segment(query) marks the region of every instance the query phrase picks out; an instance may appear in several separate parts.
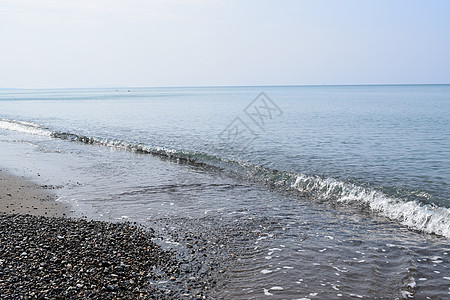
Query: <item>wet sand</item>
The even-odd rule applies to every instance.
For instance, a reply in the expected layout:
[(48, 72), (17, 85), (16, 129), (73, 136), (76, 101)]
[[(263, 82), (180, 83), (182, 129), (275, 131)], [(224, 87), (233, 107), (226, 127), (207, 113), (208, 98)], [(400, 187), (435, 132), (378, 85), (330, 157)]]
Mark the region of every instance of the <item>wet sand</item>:
[(0, 170), (0, 213), (15, 214), (27, 214), (40, 216), (59, 217), (65, 216), (70, 214), (70, 206), (56, 201), (56, 196), (43, 187), (19, 177)]

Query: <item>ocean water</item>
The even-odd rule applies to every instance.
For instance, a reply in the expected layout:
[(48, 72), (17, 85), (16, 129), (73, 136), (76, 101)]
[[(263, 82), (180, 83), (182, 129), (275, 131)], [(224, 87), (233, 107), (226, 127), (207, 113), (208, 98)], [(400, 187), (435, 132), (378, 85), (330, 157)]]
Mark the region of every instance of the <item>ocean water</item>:
[(436, 299), (450, 297), (449, 253), (450, 249), (450, 85), (403, 85), (399, 86), (297, 86), (273, 87), (140, 88), (33, 90), (0, 90), (0, 165), (10, 171), (25, 176), (55, 190), (60, 200), (74, 205), (74, 215), (107, 220), (128, 220), (155, 227), (165, 236), (166, 246), (182, 249), (182, 243), (170, 242), (171, 232), (190, 229), (206, 236), (213, 232), (226, 238), (228, 251), (236, 251), (215, 294), (216, 298), (251, 299), (329, 299), (344, 298), (390, 299), (411, 297)]

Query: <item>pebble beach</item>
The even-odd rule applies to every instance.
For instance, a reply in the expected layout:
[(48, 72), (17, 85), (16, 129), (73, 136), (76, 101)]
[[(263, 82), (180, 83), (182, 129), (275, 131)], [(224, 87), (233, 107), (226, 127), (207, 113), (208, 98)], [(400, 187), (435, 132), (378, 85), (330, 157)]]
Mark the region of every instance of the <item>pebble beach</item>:
[[(188, 278), (185, 271), (180, 270), (180, 262), (174, 253), (164, 250), (151, 240), (155, 238), (154, 231), (126, 222), (115, 223), (65, 217), (70, 214), (69, 207), (54, 201), (53, 195), (43, 188), (17, 177), (1, 172), (0, 189), (0, 299), (172, 299), (176, 298), (187, 299), (205, 299), (208, 280), (198, 282), (192, 273)], [(171, 290), (151, 285), (152, 282), (172, 282)]]

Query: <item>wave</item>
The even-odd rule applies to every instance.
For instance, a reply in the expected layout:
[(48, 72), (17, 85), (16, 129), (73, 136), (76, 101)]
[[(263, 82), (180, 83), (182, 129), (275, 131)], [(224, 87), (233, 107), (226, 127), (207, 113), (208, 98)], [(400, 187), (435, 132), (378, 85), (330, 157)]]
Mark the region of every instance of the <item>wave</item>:
[(331, 178), (292, 173), (224, 158), (206, 153), (185, 151), (145, 145), (138, 143), (132, 143), (124, 141), (91, 137), (68, 132), (52, 131), (45, 127), (34, 123), (12, 120), (0, 119), (0, 129), (12, 130), (30, 134), (41, 135), (59, 139), (68, 140), (87, 144), (103, 146), (156, 156), (176, 161), (210, 167), (244, 177), (249, 180), (261, 183), (273, 187), (298, 192), (316, 199), (358, 205), (387, 218), (394, 220), (412, 229), (431, 234), (435, 234), (450, 238), (450, 209), (432, 204), (423, 204), (413, 200), (408, 200), (396, 197), (392, 197), (382, 192), (369, 188)]
[(450, 238), (450, 209), (433, 205), (424, 205), (415, 201), (409, 201), (402, 199), (390, 197), (383, 193), (375, 190), (336, 180), (330, 178), (324, 179), (312, 176), (298, 175), (293, 187), (299, 191), (312, 193), (320, 198), (333, 199), (338, 202), (353, 203), (364, 205), (370, 210), (390, 219), (395, 220), (408, 227), (422, 232), (435, 234)]
[(51, 131), (50, 131), (46, 128), (34, 123), (29, 122), (12, 120), (6, 119), (0, 119), (0, 129), (3, 129), (17, 131), (30, 134), (40, 135), (47, 136), (51, 136)]

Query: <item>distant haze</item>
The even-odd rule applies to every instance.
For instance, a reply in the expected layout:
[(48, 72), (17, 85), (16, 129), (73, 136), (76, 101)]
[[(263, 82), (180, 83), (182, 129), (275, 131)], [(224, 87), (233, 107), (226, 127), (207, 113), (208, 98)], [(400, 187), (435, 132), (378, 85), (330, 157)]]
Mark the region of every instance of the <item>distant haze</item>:
[(39, 88), (118, 86), (188, 86), (245, 85), (428, 83), (450, 83), (450, 1), (382, 1), (196, 0), (65, 0), (0, 0), (0, 87)]

